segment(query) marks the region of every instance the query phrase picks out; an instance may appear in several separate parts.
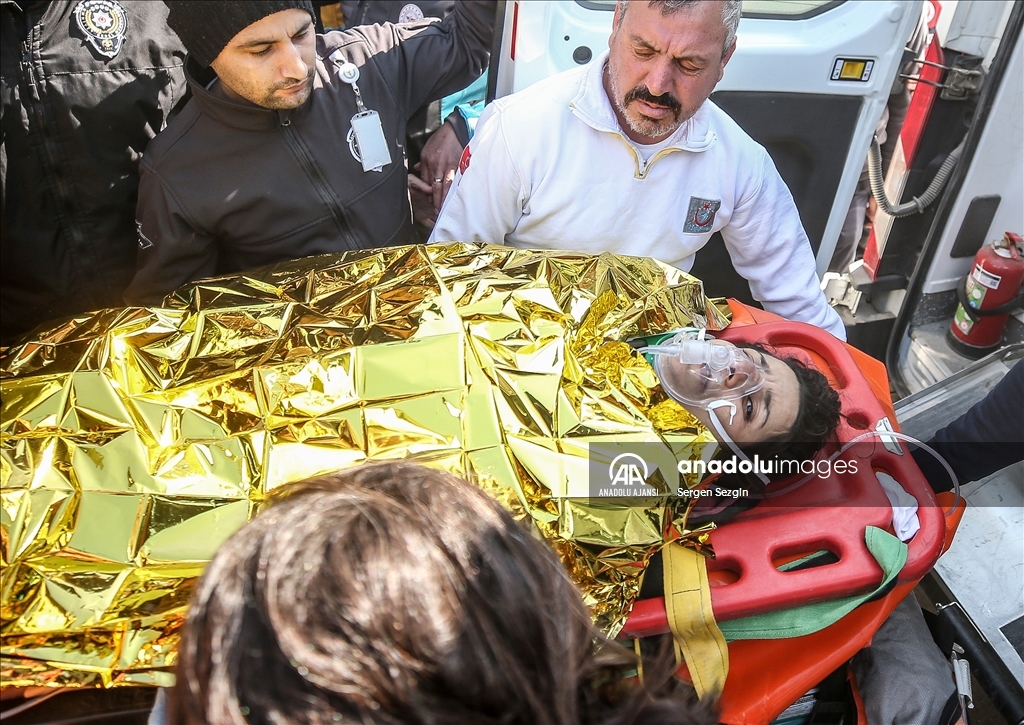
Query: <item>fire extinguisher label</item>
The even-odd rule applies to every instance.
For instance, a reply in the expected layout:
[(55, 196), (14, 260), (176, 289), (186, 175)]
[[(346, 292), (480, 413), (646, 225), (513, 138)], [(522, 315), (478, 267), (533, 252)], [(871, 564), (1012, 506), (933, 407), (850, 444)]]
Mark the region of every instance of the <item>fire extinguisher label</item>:
[(958, 305), (954, 318), (954, 323), (959, 330), (965, 335), (969, 333), (975, 324), (966, 313), (962, 305)]
[(993, 290), (999, 287), (1002, 277), (991, 273), (987, 271), (978, 263), (974, 269), (971, 278), (979, 284), (985, 287)]
[(976, 280), (975, 276), (973, 275), (966, 280), (965, 287), (966, 296), (969, 304), (975, 309), (980, 309), (988, 290), (986, 286)]
[[(972, 308), (977, 309), (981, 308), (989, 288), (994, 289), (998, 287), (1001, 277), (986, 272), (980, 265), (976, 265), (972, 273), (965, 281), (965, 290), (968, 303)], [(958, 305), (954, 318), (954, 323), (963, 335), (969, 334), (975, 323), (967, 314), (962, 305)]]

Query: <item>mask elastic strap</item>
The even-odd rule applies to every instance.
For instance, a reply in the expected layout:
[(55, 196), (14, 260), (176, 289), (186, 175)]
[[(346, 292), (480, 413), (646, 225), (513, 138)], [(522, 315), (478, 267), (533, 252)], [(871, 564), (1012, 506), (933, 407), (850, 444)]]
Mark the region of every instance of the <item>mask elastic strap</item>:
[[(676, 353), (675, 349), (668, 345), (656, 344), (638, 348), (638, 352), (642, 354), (664, 354), (671, 355)], [(713, 340), (714, 338), (707, 336), (707, 328), (688, 328), (680, 332), (686, 332), (695, 331), (695, 341), (705, 342)]]
[(732, 425), (736, 411), (735, 404), (727, 400), (716, 400), (710, 402), (705, 408), (712, 413), (711, 417), (717, 431), (724, 437), (731, 447), (734, 445), (732, 441), (720, 426), (720, 422), (714, 412), (718, 408), (728, 406), (730, 407), (730, 414), (729, 425)]
[(720, 438), (733, 452), (737, 456), (743, 460), (751, 464), (751, 469), (760, 481), (766, 486), (770, 483), (768, 477), (763, 473), (757, 470), (756, 466), (736, 444), (725, 431), (724, 427), (715, 412), (716, 408), (727, 406), (731, 408), (729, 424), (731, 425), (736, 412), (736, 405), (730, 401), (724, 400), (718, 400), (710, 402), (706, 407), (710, 414), (710, 419), (713, 427), (718, 434)]

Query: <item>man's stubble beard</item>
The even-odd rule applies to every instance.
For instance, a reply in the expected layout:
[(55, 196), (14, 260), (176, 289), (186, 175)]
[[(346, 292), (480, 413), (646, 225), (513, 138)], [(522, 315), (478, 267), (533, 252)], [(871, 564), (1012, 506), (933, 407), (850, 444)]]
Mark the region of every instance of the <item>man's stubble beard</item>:
[(628, 105), (624, 101), (626, 95), (623, 91), (618, 77), (613, 71), (610, 61), (606, 66), (606, 71), (609, 75), (609, 79), (612, 93), (612, 102), (615, 108), (625, 120), (631, 131), (635, 133), (652, 139), (666, 136), (675, 132), (689, 117), (683, 118), (682, 111), (677, 111), (675, 117), (662, 120), (653, 119), (637, 112), (632, 116), (628, 110)]
[(305, 103), (308, 99), (311, 93), (313, 82), (313, 75), (315, 71), (315, 67), (311, 66), (306, 79), (302, 82), (306, 87), (299, 95), (295, 96), (291, 95), (282, 97), (275, 95), (278, 91), (294, 86), (276, 86), (267, 93), (259, 104), (257, 104), (272, 110), (288, 110), (297, 108)]

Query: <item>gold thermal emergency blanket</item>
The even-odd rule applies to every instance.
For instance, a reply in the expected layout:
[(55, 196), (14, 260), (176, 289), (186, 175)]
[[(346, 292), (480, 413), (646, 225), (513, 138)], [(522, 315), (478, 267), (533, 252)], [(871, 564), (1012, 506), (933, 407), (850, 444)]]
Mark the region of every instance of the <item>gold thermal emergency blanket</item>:
[[(684, 500), (663, 498), (624, 505), (586, 499), (587, 446), (607, 439), (654, 442), (676, 459), (706, 457), (715, 441), (688, 412), (664, 396), (650, 367), (625, 340), (686, 326), (723, 328), (729, 319), (705, 297), (699, 280), (650, 259), (519, 250), (487, 245), (450, 244), (361, 251), (302, 260), (190, 285), (167, 299), (161, 308), (109, 309), (76, 317), (0, 354), (2, 397), (2, 672), (4, 685), (168, 684), (190, 592), (217, 546), (255, 514), (271, 488), (312, 475), (373, 460), (411, 460), (459, 474), (483, 487), (553, 543), (602, 627), (616, 633), (635, 599), (645, 561), (669, 536), (701, 549), (708, 532), (686, 530)], [(665, 491), (696, 482), (660, 481)]]

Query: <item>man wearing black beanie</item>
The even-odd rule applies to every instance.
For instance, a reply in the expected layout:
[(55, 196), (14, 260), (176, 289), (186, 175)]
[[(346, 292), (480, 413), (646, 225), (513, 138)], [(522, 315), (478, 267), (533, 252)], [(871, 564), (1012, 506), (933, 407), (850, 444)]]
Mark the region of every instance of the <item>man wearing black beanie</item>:
[(194, 96), (178, 117), (150, 145), (142, 161), (136, 225), (140, 250), (137, 273), (124, 298), (130, 304), (153, 304), (182, 284), (204, 277), (317, 254), (413, 242), (403, 145), (408, 119), (424, 104), (459, 89), (479, 76), (487, 64), (496, 1), (462, 0), (445, 20), (366, 26), (320, 35), (315, 34), (310, 0), (166, 0), (169, 24), (187, 49), (186, 76)]

